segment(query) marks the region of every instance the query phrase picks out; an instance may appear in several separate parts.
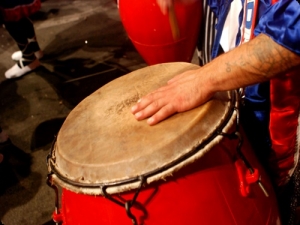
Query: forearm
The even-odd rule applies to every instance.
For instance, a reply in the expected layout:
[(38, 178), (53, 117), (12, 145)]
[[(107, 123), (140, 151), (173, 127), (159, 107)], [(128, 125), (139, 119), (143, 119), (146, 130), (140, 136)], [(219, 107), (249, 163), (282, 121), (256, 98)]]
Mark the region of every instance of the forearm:
[(288, 72), (300, 66), (300, 56), (279, 45), (267, 36), (262, 34), (250, 41), (233, 50), (218, 57), (210, 63), (201, 68), (201, 74), (207, 76), (204, 80), (210, 84), (211, 92), (219, 91), (230, 90), (251, 85), (251, 84), (263, 82), (281, 74)]
[(131, 110), (136, 119), (140, 120), (150, 117), (147, 121), (150, 125), (154, 125), (162, 120), (175, 113), (187, 111), (207, 102), (216, 92), (236, 89), (256, 83), (260, 83), (299, 67), (300, 63), (300, 56), (279, 45), (265, 35), (260, 35), (253, 40), (238, 47), (233, 50), (218, 57), (211, 62), (196, 70), (190, 70), (178, 75), (172, 79), (164, 86), (150, 93), (142, 98)]

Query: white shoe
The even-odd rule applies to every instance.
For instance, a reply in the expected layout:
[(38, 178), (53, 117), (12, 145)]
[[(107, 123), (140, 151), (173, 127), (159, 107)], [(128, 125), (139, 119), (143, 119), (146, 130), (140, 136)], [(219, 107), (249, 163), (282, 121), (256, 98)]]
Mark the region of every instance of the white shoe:
[[(11, 57), (14, 61), (19, 61), (22, 57), (22, 53), (21, 51), (17, 51), (13, 53)], [(44, 53), (40, 50), (34, 53), (37, 59), (41, 59), (43, 57)]]
[(38, 59), (37, 59), (33, 61), (33, 62), (26, 66), (23, 65), (23, 61), (21, 60), (20, 59), (20, 64), (21, 68), (17, 63), (15, 65), (5, 72), (5, 76), (7, 79), (16, 78), (22, 76), (31, 71), (35, 69), (40, 66), (40, 63)]

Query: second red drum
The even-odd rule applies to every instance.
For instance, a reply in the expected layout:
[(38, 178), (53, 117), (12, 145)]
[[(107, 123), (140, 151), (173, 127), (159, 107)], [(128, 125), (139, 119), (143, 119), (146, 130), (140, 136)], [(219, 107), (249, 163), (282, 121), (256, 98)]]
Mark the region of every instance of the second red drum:
[(139, 53), (141, 55), (148, 65), (169, 62), (191, 62), (195, 50), (198, 36), (201, 24), (202, 10), (202, 1), (197, 1), (187, 4), (179, 3), (175, 2), (174, 9), (175, 15), (177, 22), (179, 37), (175, 38), (172, 32), (171, 24), (169, 19), (169, 15), (164, 15), (161, 11), (155, 0), (132, 1), (124, 0), (120, 0), (119, 5), (120, 17), (128, 36)]

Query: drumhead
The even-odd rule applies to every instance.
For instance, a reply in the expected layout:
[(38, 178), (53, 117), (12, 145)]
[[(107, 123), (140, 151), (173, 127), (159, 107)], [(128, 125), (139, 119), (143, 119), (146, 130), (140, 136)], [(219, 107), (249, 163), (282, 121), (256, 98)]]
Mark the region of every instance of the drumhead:
[(139, 184), (139, 176), (147, 176), (147, 184), (170, 175), (175, 171), (199, 158), (214, 145), (220, 141), (222, 136), (218, 135), (218, 131), (226, 131), (234, 124), (234, 108), (237, 100), (234, 92), (221, 92), (215, 95), (213, 99), (198, 108), (182, 113), (177, 114), (154, 126), (150, 126), (145, 121), (137, 121), (129, 110), (141, 97), (163, 85), (174, 76), (187, 70), (198, 69), (199, 66), (188, 63), (165, 63), (146, 67), (132, 72), (110, 82), (93, 93), (77, 105), (70, 113), (63, 124), (58, 134), (48, 162), (49, 171), (54, 174), (54, 182), (73, 191), (91, 194), (103, 194), (99, 187), (108, 185), (107, 193), (116, 193), (136, 188)]

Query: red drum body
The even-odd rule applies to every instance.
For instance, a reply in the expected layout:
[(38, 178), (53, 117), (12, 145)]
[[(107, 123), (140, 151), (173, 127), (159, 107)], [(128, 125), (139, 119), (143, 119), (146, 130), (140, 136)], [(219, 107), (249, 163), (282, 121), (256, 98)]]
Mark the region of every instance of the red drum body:
[(121, 20), (130, 39), (137, 50), (146, 62), (146, 63), (150, 65), (167, 62), (191, 62), (196, 46), (200, 27), (202, 12), (202, 1), (197, 1), (187, 4), (178, 3), (176, 2), (174, 6), (175, 14), (177, 19), (179, 34), (178, 38), (173, 38), (169, 17), (168, 15), (163, 15), (155, 0), (132, 1), (120, 0), (119, 3), (119, 8)]
[(235, 91), (217, 93), (212, 100), (193, 110), (175, 115), (155, 126), (148, 126), (145, 121), (136, 121), (130, 113), (130, 107), (142, 96), (163, 84), (172, 77), (187, 70), (199, 68), (198, 66), (187, 63), (167, 63), (147, 67), (133, 72), (107, 84), (82, 101), (68, 116), (61, 129), (48, 161), (49, 175), (49, 185), (62, 187), (61, 208), (53, 214), (54, 221), (60, 222), (64, 225), (120, 225), (183, 225), (190, 224), (213, 225), (281, 225), (276, 198), (269, 178), (257, 159), (245, 137), (240, 149), (240, 138), (245, 136), (242, 130), (236, 126), (238, 95)]
[[(139, 204), (133, 208), (132, 212), (138, 219), (138, 224), (151, 225), (181, 225), (190, 224), (213, 225), (230, 225), (234, 224), (241, 225), (279, 225), (280, 221), (277, 207), (277, 203), (270, 183), (265, 174), (262, 174), (262, 182), (270, 196), (266, 197), (258, 185), (256, 184), (249, 185), (250, 191), (249, 196), (242, 196), (240, 188), (241, 180), (238, 179), (237, 170), (235, 166), (235, 154), (236, 142), (227, 141), (217, 146), (209, 152), (200, 160), (176, 173), (170, 178), (165, 181), (156, 183), (142, 190), (137, 199)], [(79, 194), (64, 189), (62, 196), (62, 212), (64, 219), (66, 225), (84, 224), (97, 225), (95, 224), (112, 225), (132, 225), (130, 218), (126, 215), (126, 210), (122, 207), (101, 196), (95, 196)], [(251, 149), (247, 149), (248, 145), (244, 150), (252, 165), (262, 171), (264, 170), (259, 166)], [(114, 197), (128, 200), (132, 199), (135, 192), (117, 195)], [(246, 173), (246, 167), (242, 170)]]

